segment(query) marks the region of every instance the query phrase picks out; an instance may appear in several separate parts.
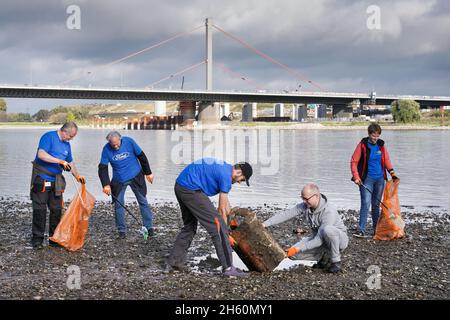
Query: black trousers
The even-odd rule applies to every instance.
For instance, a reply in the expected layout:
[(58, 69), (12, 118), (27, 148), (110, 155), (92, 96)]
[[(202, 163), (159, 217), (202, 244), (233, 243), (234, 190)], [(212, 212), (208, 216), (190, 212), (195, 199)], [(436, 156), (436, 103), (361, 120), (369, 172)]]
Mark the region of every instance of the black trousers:
[(58, 196), (55, 196), (54, 183), (52, 183), (51, 187), (45, 187), (45, 182), (39, 175), (35, 179), (31, 193), (32, 206), (33, 210), (32, 227), (32, 244), (42, 244), (44, 237), (46, 226), (47, 206), (50, 210), (49, 223), (49, 237), (53, 236), (55, 230), (60, 221), (62, 213), (63, 203), (63, 199), (62, 195)]

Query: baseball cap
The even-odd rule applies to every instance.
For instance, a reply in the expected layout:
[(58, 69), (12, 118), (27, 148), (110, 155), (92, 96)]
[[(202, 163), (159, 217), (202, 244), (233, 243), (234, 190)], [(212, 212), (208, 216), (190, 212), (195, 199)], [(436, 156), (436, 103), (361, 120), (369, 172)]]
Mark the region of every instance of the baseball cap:
[(253, 170), (251, 166), (248, 162), (240, 162), (236, 164), (240, 167), (244, 176), (246, 180), (245, 179), (247, 186), (250, 186), (249, 181), (249, 180), (253, 173)]

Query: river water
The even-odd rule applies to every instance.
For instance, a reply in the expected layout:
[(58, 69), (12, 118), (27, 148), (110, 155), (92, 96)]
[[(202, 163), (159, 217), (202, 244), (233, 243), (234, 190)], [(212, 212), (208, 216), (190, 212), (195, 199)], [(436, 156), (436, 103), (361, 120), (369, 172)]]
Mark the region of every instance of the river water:
[[(244, 184), (233, 186), (230, 196), (231, 206), (260, 206), (265, 204), (283, 207), (291, 206), (299, 201), (299, 192), (306, 182), (316, 182), (326, 196), (340, 209), (359, 209), (359, 193), (357, 188), (350, 180), (350, 158), (359, 140), (367, 135), (366, 130), (321, 130), (235, 129), (231, 130), (159, 131), (120, 131), (124, 135), (132, 136), (146, 153), (155, 176), (154, 184), (149, 186), (148, 198), (150, 202), (175, 201), (173, 187), (176, 177), (187, 164), (203, 156), (213, 156), (232, 162), (246, 159), (255, 166), (250, 188)], [(384, 130), (381, 137), (385, 141), (395, 169), (401, 180), (399, 191), (400, 203), (404, 208), (450, 210), (450, 130)], [(40, 136), (51, 129), (16, 129), (0, 129), (0, 196), (22, 199), (28, 198), (31, 162), (34, 158)], [(99, 200), (108, 200), (102, 192), (97, 172), (102, 147), (106, 142), (105, 137), (109, 130), (101, 129), (80, 129), (75, 139), (71, 141), (74, 160), (81, 174), (86, 176), (88, 190)], [(66, 199), (72, 198), (76, 190), (72, 179), (67, 175)], [(129, 200), (135, 198), (129, 189), (126, 196)]]

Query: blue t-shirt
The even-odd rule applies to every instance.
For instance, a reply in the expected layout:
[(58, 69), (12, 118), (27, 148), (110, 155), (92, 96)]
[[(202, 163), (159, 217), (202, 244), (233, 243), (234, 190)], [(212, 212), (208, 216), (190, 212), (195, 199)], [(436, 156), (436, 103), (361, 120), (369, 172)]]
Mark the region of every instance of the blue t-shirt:
[(103, 148), (100, 163), (106, 165), (111, 164), (113, 171), (113, 180), (116, 180), (122, 183), (132, 179), (138, 175), (141, 170), (140, 164), (137, 158), (137, 156), (141, 154), (142, 150), (131, 137), (121, 137), (121, 143), (120, 147), (117, 151), (111, 147), (108, 142)]
[[(59, 137), (57, 131), (51, 131), (44, 134), (39, 141), (38, 150), (41, 149), (56, 158), (69, 162), (69, 163), (73, 161), (70, 143), (67, 141), (62, 141)], [(45, 168), (49, 171), (55, 174), (62, 174), (62, 169), (59, 164), (46, 162), (38, 158), (37, 154), (36, 152), (35, 162)], [(38, 174), (47, 181), (54, 182), (55, 178), (45, 174)]]
[(381, 151), (380, 147), (376, 144), (371, 144), (370, 142), (367, 144), (370, 149), (370, 156), (368, 160), (368, 169), (367, 173), (369, 177), (375, 179), (379, 179), (383, 177), (382, 167), (381, 162)]
[(214, 196), (220, 192), (227, 193), (231, 190), (232, 184), (232, 165), (213, 158), (203, 158), (188, 165), (180, 174), (176, 180), (177, 183), (186, 188), (192, 190), (200, 190), (209, 196)]

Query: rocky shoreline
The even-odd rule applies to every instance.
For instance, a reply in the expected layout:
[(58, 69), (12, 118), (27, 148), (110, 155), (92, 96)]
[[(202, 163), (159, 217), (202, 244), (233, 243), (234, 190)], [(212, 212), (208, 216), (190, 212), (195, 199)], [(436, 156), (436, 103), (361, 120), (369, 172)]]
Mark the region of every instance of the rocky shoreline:
[[(164, 261), (181, 226), (180, 212), (176, 203), (165, 203), (152, 206), (155, 216), (156, 236), (146, 241), (137, 231), (138, 227), (131, 217), (126, 217), (130, 229), (126, 240), (116, 239), (112, 206), (105, 202), (97, 202), (90, 220), (87, 240), (83, 248), (76, 252), (69, 252), (62, 248), (45, 247), (36, 251), (29, 247), (29, 238), (31, 230), (31, 203), (8, 199), (0, 198), (0, 299), (214, 299), (288, 299), (446, 299), (450, 299), (449, 242), (450, 218), (448, 214), (434, 214), (430, 212), (414, 212), (405, 214), (407, 236), (403, 239), (385, 242), (368, 239), (351, 238), (349, 246), (342, 255), (343, 273), (333, 274), (301, 265), (289, 269), (264, 274), (254, 273), (244, 279), (233, 279), (223, 278), (220, 273), (218, 260), (213, 257), (214, 249), (206, 231), (200, 226), (188, 254), (190, 273), (163, 273)], [(292, 234), (293, 227), (304, 224), (290, 221), (270, 229), (282, 247), (288, 247), (298, 239)], [(261, 221), (274, 214), (281, 209), (266, 206), (253, 208)], [(340, 211), (347, 226), (353, 226), (358, 213), (354, 210)], [(73, 286), (68, 279), (73, 266), (80, 269), (79, 288)], [(137, 206), (129, 205), (130, 209), (138, 214)]]

